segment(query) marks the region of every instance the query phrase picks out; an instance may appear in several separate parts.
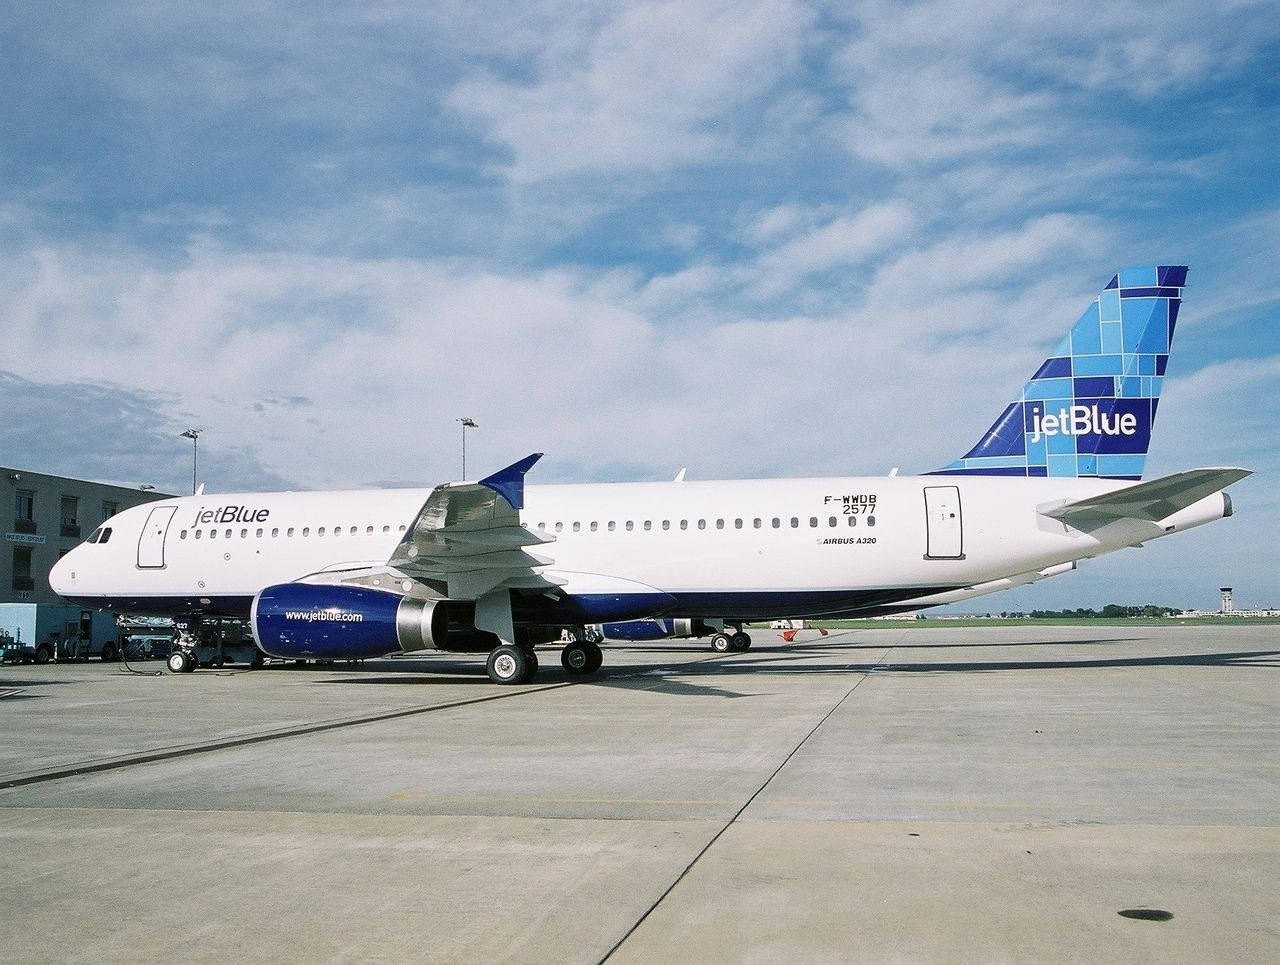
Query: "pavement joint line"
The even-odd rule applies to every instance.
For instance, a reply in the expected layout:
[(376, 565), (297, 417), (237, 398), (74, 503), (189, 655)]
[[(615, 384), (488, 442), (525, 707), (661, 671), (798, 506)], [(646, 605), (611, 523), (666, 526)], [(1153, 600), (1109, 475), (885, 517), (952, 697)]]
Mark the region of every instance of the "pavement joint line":
[[(864, 673), (822, 717), (814, 726), (794, 747), (764, 781), (694, 857), (668, 887), (651, 904), (599, 961), (597, 965), (602, 965), (609, 960), (688, 875), (693, 868), (751, 805), (795, 756), (804, 745), (849, 698), (868, 677), (869, 673)], [(894, 649), (896, 645), (890, 644), (876, 663), (882, 663)]]
[(293, 737), (380, 722), (558, 689), (574, 685), (577, 681), (567, 681), (545, 686), (381, 713), (248, 735), (207, 743), (140, 753), (123, 758), (79, 764), (21, 777), (0, 780), (0, 790), (8, 789), (72, 777), (240, 747)]

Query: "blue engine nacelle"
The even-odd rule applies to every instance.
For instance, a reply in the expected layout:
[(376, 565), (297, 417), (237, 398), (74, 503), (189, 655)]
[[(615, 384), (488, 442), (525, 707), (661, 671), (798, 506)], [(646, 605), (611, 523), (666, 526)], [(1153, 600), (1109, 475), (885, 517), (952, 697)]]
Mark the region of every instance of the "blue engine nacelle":
[(601, 631), (606, 639), (622, 641), (650, 641), (673, 638), (701, 637), (714, 632), (714, 628), (700, 620), (663, 618), (601, 624)]
[(274, 657), (317, 659), (349, 659), (379, 656), (398, 651), (444, 649), (449, 635), (449, 601), (414, 599), (386, 591), (348, 585), (288, 583), (267, 587), (253, 599), (250, 626), (257, 645), (264, 652)]

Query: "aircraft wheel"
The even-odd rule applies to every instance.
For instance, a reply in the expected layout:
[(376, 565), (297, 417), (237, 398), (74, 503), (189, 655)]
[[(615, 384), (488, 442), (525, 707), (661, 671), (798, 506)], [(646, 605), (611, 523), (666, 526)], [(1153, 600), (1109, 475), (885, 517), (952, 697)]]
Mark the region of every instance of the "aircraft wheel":
[(251, 659), (250, 664), (250, 669), (260, 669), (264, 663), (264, 657), (261, 651), (255, 650), (254, 655)]
[(588, 646), (591, 652), (591, 656), (588, 673), (594, 673), (599, 670), (603, 662), (603, 655), (602, 650), (599, 645), (594, 642), (589, 642)]
[(513, 645), (503, 644), (490, 653), (487, 664), (488, 675), (493, 682), (503, 684), (517, 684), (526, 682), (530, 663), (527, 652)]
[(522, 648), (529, 663), (523, 682), (528, 683), (534, 682), (539, 666), (539, 662), (536, 653), (532, 647)]
[(725, 653), (730, 651), (733, 646), (732, 639), (729, 635), (722, 632), (718, 632), (711, 637), (711, 646), (714, 651), (720, 653)]
[(734, 649), (744, 651), (750, 648), (751, 644), (751, 638), (747, 633), (740, 631), (732, 635), (731, 641)]
[(116, 647), (113, 643), (109, 642), (104, 644), (101, 653), (101, 660), (104, 662), (113, 662), (118, 659), (118, 653)]
[(562, 650), (561, 663), (566, 672), (574, 676), (590, 674), (592, 670), (593, 649), (598, 655), (600, 649), (588, 641), (573, 641)]
[(191, 669), (190, 665), (192, 662), (184, 651), (180, 650), (173, 650), (167, 659), (167, 667), (171, 673), (177, 674), (187, 672)]

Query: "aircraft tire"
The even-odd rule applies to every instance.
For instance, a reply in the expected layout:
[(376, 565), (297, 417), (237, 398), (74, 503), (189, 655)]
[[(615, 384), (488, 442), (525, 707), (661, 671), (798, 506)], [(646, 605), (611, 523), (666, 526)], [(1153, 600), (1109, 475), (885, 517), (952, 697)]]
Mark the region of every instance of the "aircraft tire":
[(103, 662), (115, 662), (118, 658), (118, 653), (114, 643), (108, 642), (103, 645), (100, 657)]
[(603, 655), (602, 650), (599, 645), (594, 642), (587, 643), (591, 653), (588, 673), (593, 674), (599, 670), (603, 662)]
[(593, 656), (592, 651), (593, 647), (598, 653), (599, 648), (586, 641), (573, 641), (563, 648), (561, 656), (561, 662), (565, 671), (572, 676), (586, 675), (592, 672), (591, 664)]
[(501, 684), (517, 684), (529, 682), (529, 674), (530, 662), (526, 651), (513, 645), (503, 644), (490, 653), (487, 663), (487, 672), (493, 682)]
[(529, 662), (529, 666), (526, 672), (524, 682), (531, 683), (535, 680), (539, 667), (539, 662), (536, 653), (532, 647), (523, 648), (525, 655)]
[(179, 649), (171, 652), (166, 662), (167, 667), (171, 673), (177, 674), (187, 672), (191, 669), (190, 665), (192, 662), (184, 651)]
[(728, 653), (733, 647), (732, 639), (729, 635), (722, 632), (718, 632), (712, 636), (710, 641), (712, 649), (718, 653)]
[(749, 635), (744, 632), (740, 631), (732, 635), (732, 645), (735, 650), (744, 651), (750, 648), (751, 644), (751, 639)]

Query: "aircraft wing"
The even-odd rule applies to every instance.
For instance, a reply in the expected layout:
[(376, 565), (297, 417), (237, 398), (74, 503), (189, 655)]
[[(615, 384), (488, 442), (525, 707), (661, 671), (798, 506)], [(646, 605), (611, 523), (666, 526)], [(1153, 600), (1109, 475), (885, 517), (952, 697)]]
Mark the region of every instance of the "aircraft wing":
[(1232, 467), (1192, 469), (1084, 499), (1040, 506), (1038, 511), (1043, 515), (1058, 519), (1076, 528), (1087, 529), (1125, 518), (1158, 522), (1239, 480), (1251, 474), (1250, 470)]
[(555, 589), (561, 582), (537, 572), (553, 561), (529, 552), (527, 548), (555, 541), (550, 534), (534, 533), (520, 525), (519, 512), (524, 503), (524, 475), (543, 455), (537, 452), (477, 482), (462, 482), (440, 485), (431, 492), (385, 565), (323, 571), (306, 578), (306, 582), (335, 582), (394, 587), (416, 594), (472, 601), (495, 589)]
[(497, 588), (554, 588), (557, 584), (536, 571), (553, 561), (530, 552), (526, 548), (555, 541), (553, 536), (531, 532), (520, 524), (519, 511), (524, 505), (524, 475), (543, 455), (537, 452), (475, 483), (450, 483), (434, 488), (388, 562), (388, 566), (455, 599), (475, 599)]

